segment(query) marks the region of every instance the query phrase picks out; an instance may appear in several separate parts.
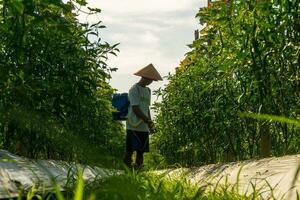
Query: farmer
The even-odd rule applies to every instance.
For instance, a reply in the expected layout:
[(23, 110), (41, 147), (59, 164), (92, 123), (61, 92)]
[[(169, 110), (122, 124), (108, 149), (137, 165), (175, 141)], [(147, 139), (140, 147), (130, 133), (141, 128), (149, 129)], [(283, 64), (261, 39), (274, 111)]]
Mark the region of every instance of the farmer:
[(151, 119), (150, 112), (151, 94), (151, 90), (147, 86), (151, 84), (154, 81), (162, 80), (162, 78), (152, 64), (150, 64), (134, 74), (141, 77), (138, 83), (135, 84), (130, 88), (128, 96), (129, 96), (130, 105), (128, 110), (128, 114), (126, 122), (126, 133), (127, 131), (126, 139), (126, 152), (124, 158), (124, 163), (129, 167), (131, 167), (132, 159), (133, 152), (136, 151), (136, 155), (135, 168), (140, 169), (143, 165), (143, 156), (144, 152), (149, 152), (149, 134), (154, 132), (154, 125)]

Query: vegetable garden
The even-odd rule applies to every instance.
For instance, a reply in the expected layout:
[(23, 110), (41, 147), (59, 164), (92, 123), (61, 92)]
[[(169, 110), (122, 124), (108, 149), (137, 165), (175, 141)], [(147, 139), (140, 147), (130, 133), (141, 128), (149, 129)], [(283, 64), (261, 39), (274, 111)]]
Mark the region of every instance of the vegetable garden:
[[(106, 64), (108, 54), (115, 54), (117, 45), (111, 45), (102, 41), (99, 35), (99, 30), (104, 27), (100, 22), (93, 24), (80, 24), (76, 18), (80, 11), (78, 6), (84, 6), (87, 2), (78, 0), (65, 3), (59, 0), (51, 0), (47, 1), (31, 0), (22, 1), (16, 0), (2, 0), (1, 4), (0, 45), (1, 45), (0, 56), (1, 62), (0, 81), (1, 99), (0, 97), (1, 118), (0, 129), (1, 147), (8, 150), (30, 158), (59, 159), (85, 162), (98, 162), (107, 155), (122, 155), (122, 128), (120, 124), (112, 121), (110, 99), (113, 89), (108, 83), (111, 70)], [(101, 10), (90, 8), (90, 14), (97, 14)], [(98, 37), (95, 41), (90, 41), (91, 36)]]
[(272, 117), (267, 120), (258, 120), (252, 117), (246, 117), (252, 114), (265, 114), (279, 116), (299, 120), (300, 90), (300, 81), (299, 77), (300, 69), (300, 34), (299, 1), (272, 1), (273, 3), (265, 1), (217, 1), (206, 8), (202, 8), (197, 15), (201, 24), (206, 26), (200, 31), (200, 38), (191, 45), (192, 50), (188, 53), (175, 74), (169, 77), (170, 82), (166, 88), (157, 92), (164, 99), (157, 106), (158, 114), (157, 121), (161, 132), (156, 137), (156, 146), (169, 163), (179, 163), (183, 165), (192, 165), (248, 159), (259, 157), (276, 156), (299, 153), (299, 128), (293, 124), (283, 123), (272, 121)]
[[(190, 167), (213, 163), (236, 161), (249, 159), (300, 153), (300, 106), (300, 2), (296, 0), (277, 0), (267, 1), (259, 0), (223, 1), (219, 0), (199, 10), (196, 16), (202, 26), (199, 37), (190, 46), (191, 50), (187, 53), (174, 74), (168, 76), (169, 84), (155, 92), (163, 101), (155, 103), (154, 108), (158, 114), (155, 120), (157, 133), (151, 137), (152, 153), (146, 158), (149, 169), (177, 165)], [(88, 7), (86, 0), (70, 0), (66, 2), (59, 0), (0, 0), (0, 137), (0, 148), (25, 157), (36, 159), (55, 159), (119, 169), (124, 147), (125, 130), (122, 124), (112, 120), (111, 97), (115, 90), (109, 84), (110, 75), (116, 70), (106, 64), (109, 55), (117, 56), (118, 44), (112, 44), (102, 41), (100, 30), (106, 27), (100, 21), (94, 24), (80, 23), (77, 17), (85, 8), (90, 16), (100, 14), (101, 9)], [(173, 195), (168, 193), (169, 186), (174, 194), (179, 190), (182, 197), (191, 196), (195, 199), (206, 196), (199, 190), (188, 188), (194, 192), (192, 196), (183, 191), (184, 186), (171, 184), (167, 186), (144, 177), (136, 178), (135, 176), (104, 183), (104, 189), (98, 192), (105, 193), (110, 198), (109, 188), (118, 182), (146, 183), (151, 192), (147, 189), (140, 192), (147, 193), (154, 199), (159, 188), (165, 192), (166, 198)], [(206, 199), (222, 198), (223, 194), (214, 193)], [(229, 192), (227, 197), (243, 198)]]

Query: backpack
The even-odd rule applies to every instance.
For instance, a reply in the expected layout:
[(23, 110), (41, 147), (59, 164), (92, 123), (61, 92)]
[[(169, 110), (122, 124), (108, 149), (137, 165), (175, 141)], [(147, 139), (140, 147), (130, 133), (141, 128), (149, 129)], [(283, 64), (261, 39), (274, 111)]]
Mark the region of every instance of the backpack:
[(128, 93), (114, 93), (112, 99), (112, 106), (118, 111), (112, 112), (113, 120), (127, 120), (128, 108), (130, 104), (128, 96)]

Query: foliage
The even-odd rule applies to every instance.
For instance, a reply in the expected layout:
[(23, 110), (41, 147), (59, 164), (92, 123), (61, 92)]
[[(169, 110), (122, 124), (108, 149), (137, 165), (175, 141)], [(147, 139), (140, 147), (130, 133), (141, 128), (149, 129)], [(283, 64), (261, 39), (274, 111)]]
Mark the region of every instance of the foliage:
[(176, 163), (184, 165), (193, 165), (253, 158), (258, 156), (281, 155), (291, 153), (300, 153), (299, 128), (293, 124), (283, 123), (273, 121), (258, 121), (252, 118), (239, 118), (239, 113), (253, 113), (282, 116), (291, 120), (299, 120), (300, 90), (299, 72), (300, 74), (300, 5), (298, 1), (277, 0), (273, 1), (233, 1), (215, 1), (207, 8), (201, 8), (197, 16), (204, 27), (200, 32), (200, 38), (191, 45), (192, 49), (181, 63), (175, 74), (169, 77), (169, 85), (164, 89), (156, 92), (162, 96), (162, 102), (156, 105), (158, 113), (157, 120), (159, 132), (155, 137), (155, 144), (169, 164)]
[(204, 186), (200, 187), (189, 183), (186, 179), (182, 178), (178, 180), (173, 180), (164, 175), (160, 176), (147, 174), (137, 174), (134, 172), (118, 176), (111, 177), (106, 180), (96, 181), (89, 185), (84, 184), (79, 175), (78, 181), (72, 191), (63, 193), (57, 188), (54, 193), (46, 195), (44, 194), (37, 194), (34, 189), (27, 196), (28, 200), (34, 197), (38, 199), (55, 199), (62, 200), (73, 199), (75, 200), (88, 199), (92, 200), (97, 199), (131, 199), (136, 200), (145, 199), (154, 200), (185, 199), (189, 200), (196, 199), (212, 200), (221, 199), (239, 200), (250, 199), (257, 199), (259, 196), (257, 192), (247, 196), (239, 194), (235, 191), (228, 188), (222, 188), (221, 190), (213, 189), (209, 189)]
[[(100, 21), (94, 24), (82, 24), (76, 18), (81, 8), (86, 6), (85, 0), (71, 0), (65, 3), (60, 0), (2, 0), (0, 4), (1, 17), (0, 30), (0, 89), (1, 93), (0, 102), (1, 115), (0, 124), (1, 148), (32, 158), (50, 158), (74, 160), (83, 162), (96, 161), (103, 158), (107, 155), (119, 155), (121, 151), (122, 131), (122, 125), (111, 120), (111, 106), (110, 100), (113, 90), (107, 82), (113, 69), (109, 68), (105, 62), (110, 54), (116, 55), (117, 45), (111, 45), (101, 40), (99, 30), (104, 27)], [(99, 9), (89, 8), (89, 14), (99, 14)]]
[(232, 178), (229, 174), (218, 173), (218, 170), (213, 171), (202, 168), (189, 169), (183, 168), (149, 171), (140, 170), (136, 171), (134, 169), (125, 171), (117, 170), (100, 170), (96, 177), (90, 175), (90, 169), (80, 166), (77, 168), (70, 168), (67, 179), (62, 182), (56, 182), (56, 177), (52, 180), (53, 186), (46, 187), (40, 184), (21, 190), (17, 199), (23, 199), (23, 197), (28, 197), (25, 199), (59, 199), (57, 200), (72, 199), (78, 200), (85, 199), (200, 199), (204, 200), (229, 199), (237, 199), (241, 200), (246, 199), (290, 199), (294, 196), (299, 196), (296, 186), (300, 171), (300, 165), (295, 172), (293, 180), (290, 189), (286, 188), (277, 188), (278, 184), (267, 177), (258, 176), (262, 178), (257, 179), (257, 175), (251, 178), (247, 176), (242, 178), (241, 173), (243, 170), (243, 163), (236, 173), (235, 171)]

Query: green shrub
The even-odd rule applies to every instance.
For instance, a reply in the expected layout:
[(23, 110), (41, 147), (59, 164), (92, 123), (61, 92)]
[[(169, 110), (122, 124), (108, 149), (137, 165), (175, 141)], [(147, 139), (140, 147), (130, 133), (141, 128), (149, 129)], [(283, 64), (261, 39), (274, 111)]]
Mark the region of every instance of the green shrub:
[(169, 76), (169, 83), (166, 88), (156, 92), (162, 97), (162, 102), (157, 104), (156, 108), (158, 112), (157, 120), (159, 132), (155, 136), (155, 144), (161, 154), (165, 157), (168, 164), (195, 165), (270, 156), (299, 153), (299, 128), (291, 124), (266, 121), (261, 121), (251, 118), (241, 118), (238, 113), (253, 113), (274, 115), (299, 120), (298, 108), (300, 104), (299, 85), (300, 28), (299, 17), (300, 12), (299, 3), (295, 1), (216, 1), (208, 7), (201, 8), (197, 16), (204, 27), (200, 32), (200, 38), (192, 43), (191, 50), (181, 64), (174, 75)]

